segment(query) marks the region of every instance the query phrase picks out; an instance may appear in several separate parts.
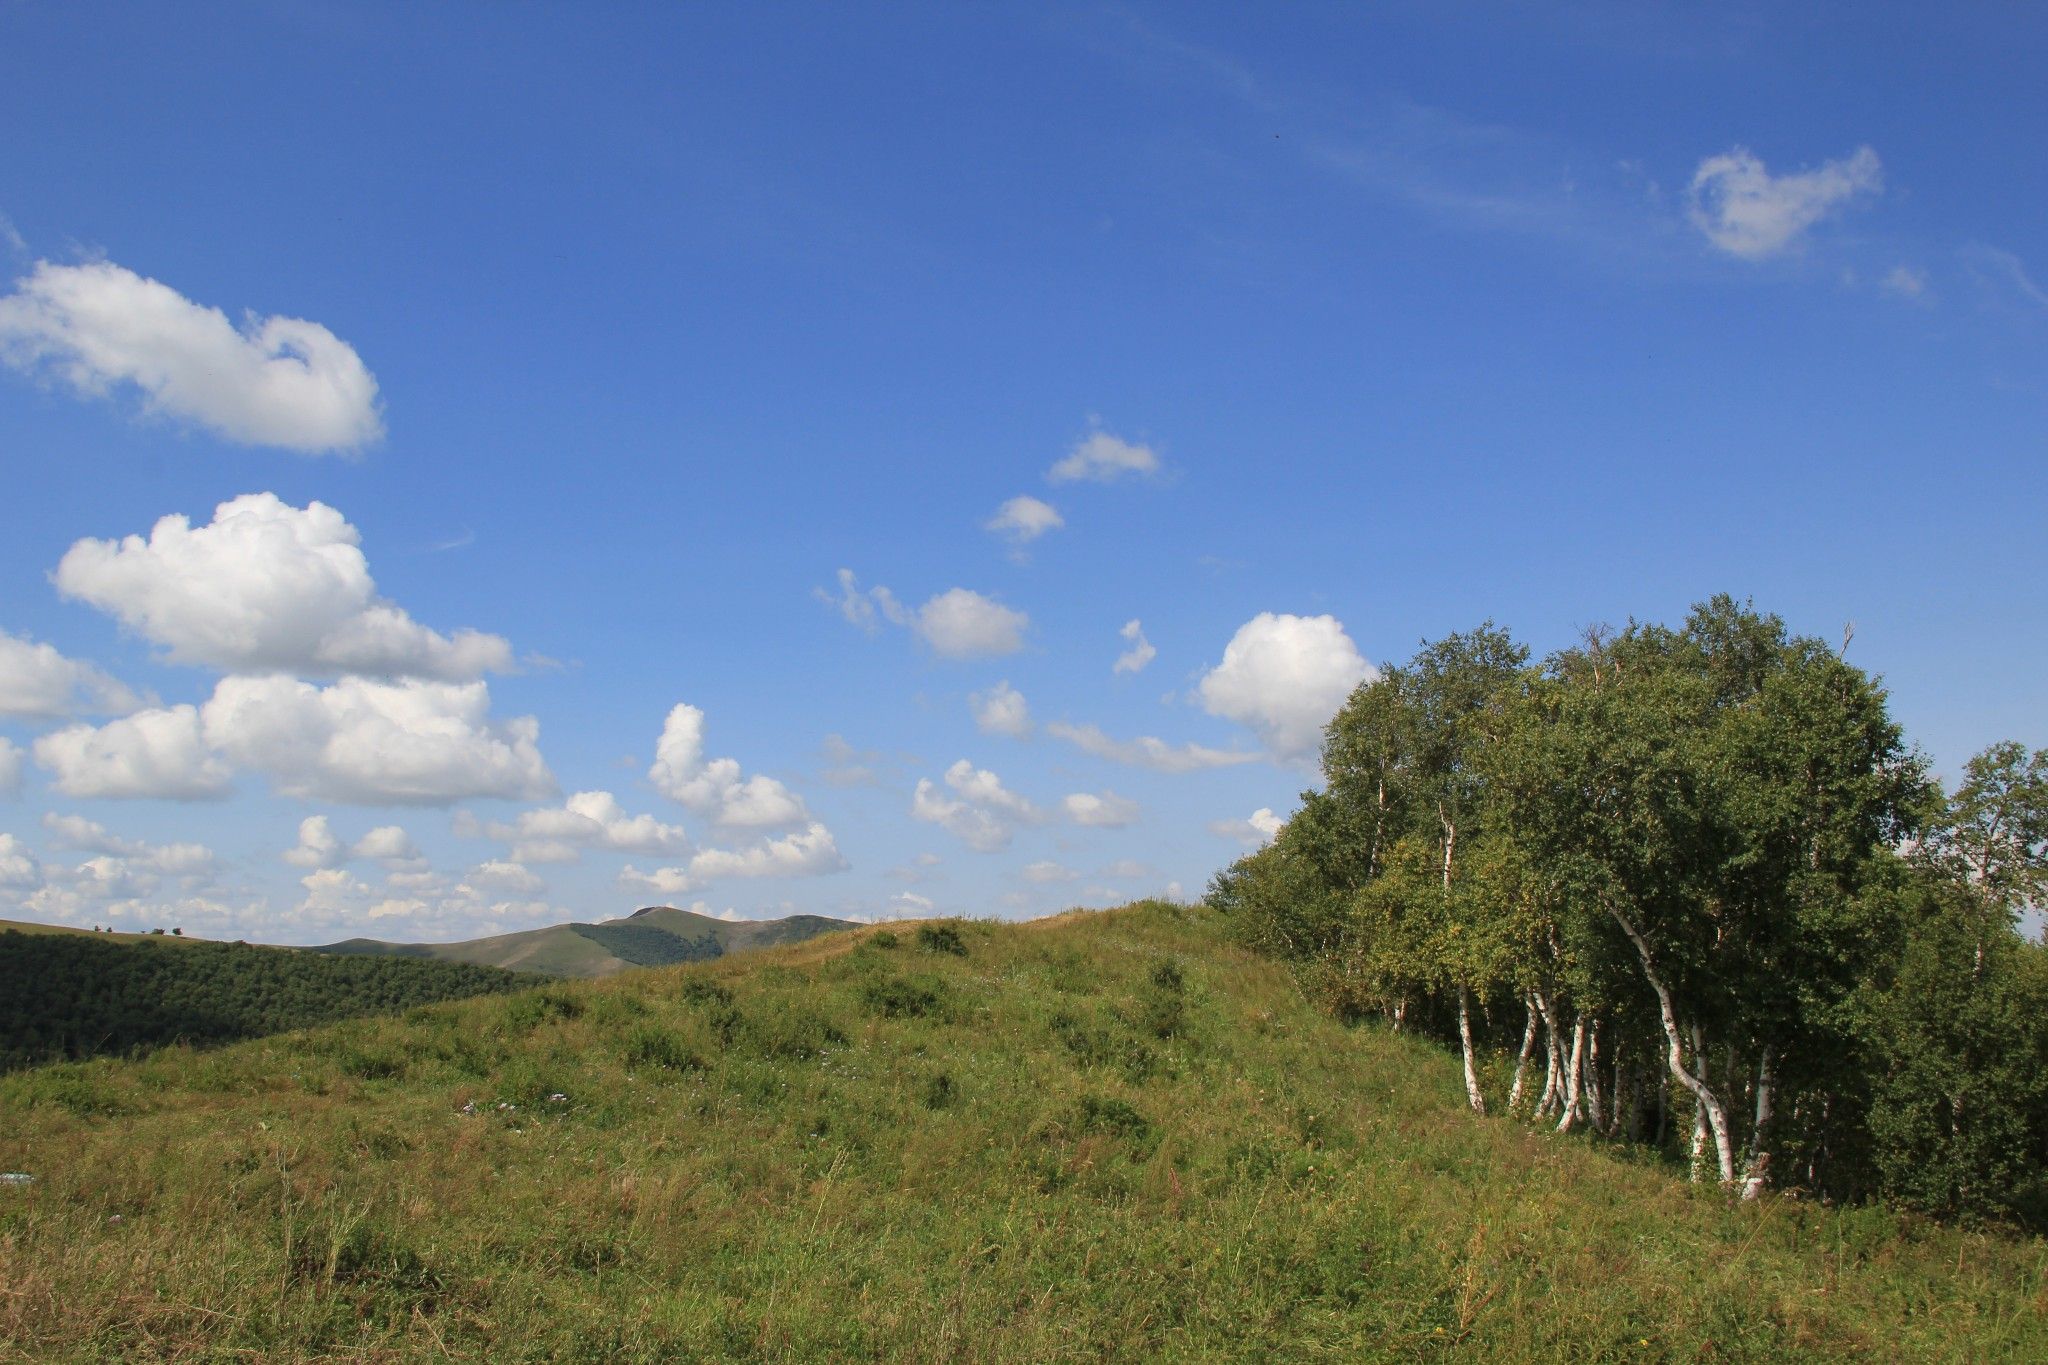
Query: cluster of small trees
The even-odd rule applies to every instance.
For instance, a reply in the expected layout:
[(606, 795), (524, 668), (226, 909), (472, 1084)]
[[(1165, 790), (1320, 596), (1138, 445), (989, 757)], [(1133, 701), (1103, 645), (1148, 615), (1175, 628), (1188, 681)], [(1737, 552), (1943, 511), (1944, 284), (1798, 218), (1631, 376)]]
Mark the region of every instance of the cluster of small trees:
[(1695, 608), (1682, 626), (1596, 631), (1542, 663), (1492, 624), (1436, 642), (1356, 690), (1325, 732), (1325, 779), (1271, 844), (1218, 874), (1208, 896), (1249, 943), (1294, 961), (1333, 1007), (1457, 1041), (1470, 1102), (1684, 1153), (1694, 1172), (1750, 1194), (1775, 1183), (1845, 1198), (1883, 1196), (1932, 1211), (2033, 1214), (2048, 1170), (2048, 950), (2020, 935), (2016, 918), (2048, 886), (2048, 753), (2002, 743), (1973, 759), (1953, 795), (1932, 781), (1888, 714), (1883, 689), (1823, 641), (1792, 636), (1779, 619), (1722, 596)]
[(532, 984), (535, 978), (495, 968), (401, 958), (354, 957), (238, 944), (122, 942), (89, 936), (0, 932), (0, 1071), (101, 1055), (122, 1055), (176, 1042), (208, 1045), (485, 993), (516, 990)]

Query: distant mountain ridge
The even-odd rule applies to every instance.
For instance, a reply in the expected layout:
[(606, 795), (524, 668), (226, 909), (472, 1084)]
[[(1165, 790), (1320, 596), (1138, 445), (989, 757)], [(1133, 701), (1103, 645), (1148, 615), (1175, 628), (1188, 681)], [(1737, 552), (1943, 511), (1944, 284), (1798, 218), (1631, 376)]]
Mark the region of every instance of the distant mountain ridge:
[(668, 905), (644, 907), (625, 917), (595, 922), (573, 922), (491, 937), (447, 943), (395, 943), (359, 937), (316, 947), (309, 951), (345, 955), (398, 956), (495, 967), (567, 977), (605, 977), (632, 968), (708, 960), (734, 952), (796, 942), (855, 927), (853, 922), (805, 914), (763, 921), (727, 921)]

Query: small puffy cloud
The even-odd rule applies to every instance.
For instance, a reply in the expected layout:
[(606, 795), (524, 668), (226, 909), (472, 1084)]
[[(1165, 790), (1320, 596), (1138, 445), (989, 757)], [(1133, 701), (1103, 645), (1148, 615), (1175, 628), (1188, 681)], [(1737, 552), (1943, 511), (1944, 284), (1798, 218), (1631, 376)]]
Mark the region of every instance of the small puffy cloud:
[(888, 909), (895, 917), (904, 919), (927, 918), (933, 917), (937, 904), (930, 898), (907, 891), (892, 896), (888, 902)]
[(648, 777), (656, 789), (690, 810), (722, 826), (738, 828), (773, 828), (803, 823), (811, 818), (803, 800), (779, 781), (762, 775), (743, 777), (738, 761), (730, 758), (705, 759), (703, 710), (685, 703), (677, 703), (666, 717)]
[(686, 866), (657, 868), (645, 873), (629, 865), (619, 873), (618, 882), (624, 888), (666, 896), (684, 894), (716, 880), (740, 878), (779, 878), (822, 875), (842, 870), (848, 865), (828, 828), (814, 819), (805, 829), (736, 849), (704, 849), (691, 858)]
[(1038, 822), (1041, 817), (1031, 803), (1005, 788), (994, 772), (976, 768), (964, 758), (948, 768), (944, 779), (949, 795), (928, 779), (920, 779), (914, 791), (911, 813), (915, 819), (940, 826), (978, 852), (994, 852), (1008, 846), (1018, 825)]
[(1066, 456), (1053, 465), (1046, 476), (1053, 483), (1081, 481), (1110, 482), (1129, 476), (1154, 476), (1160, 471), (1161, 460), (1150, 446), (1128, 442), (1110, 433), (1097, 429), (1076, 443)]
[(814, 595), (821, 601), (832, 606), (850, 623), (873, 635), (881, 621), (900, 626), (910, 625), (911, 616), (888, 587), (861, 588), (852, 569), (840, 568), (837, 572), (838, 592), (836, 596), (824, 589), (814, 589)]
[(371, 829), (350, 848), (351, 855), (358, 858), (384, 862), (413, 862), (421, 858), (418, 849), (408, 833), (399, 825), (386, 825)]
[(623, 888), (646, 894), (665, 897), (681, 895), (697, 889), (700, 884), (692, 877), (686, 867), (662, 867), (643, 872), (629, 864), (618, 874), (617, 882)]
[(13, 834), (0, 833), (0, 888), (17, 891), (33, 890), (42, 886), (44, 881), (41, 864), (27, 845)]
[(169, 287), (107, 261), (65, 266), (40, 261), (0, 303), (0, 361), (26, 373), (58, 379), (84, 396), (99, 397), (125, 386), (137, 391), (147, 412), (192, 422), (236, 443), (279, 447), (310, 453), (353, 450), (378, 440), (383, 432), (375, 379), (353, 348), (319, 323), (281, 316), (247, 316), (239, 328), (219, 309), (196, 304)]
[(350, 677), (323, 688), (280, 675), (223, 678), (203, 710), (206, 743), (240, 766), (266, 774), (280, 793), (298, 798), (368, 805), (432, 805), (479, 797), (534, 799), (554, 791), (554, 781), (538, 750), (539, 723), (531, 716), (493, 722), (487, 685), (409, 680), (390, 683)]
[(333, 833), (326, 815), (315, 815), (304, 818), (299, 825), (297, 844), (282, 855), (283, 860), (290, 865), (315, 869), (331, 868), (340, 864), (347, 855), (340, 841)]
[(840, 569), (838, 596), (818, 588), (816, 597), (837, 609), (844, 619), (872, 634), (881, 622), (910, 629), (942, 658), (961, 659), (1003, 656), (1021, 651), (1030, 617), (974, 590), (956, 587), (931, 598), (913, 613), (887, 587), (861, 588), (851, 570)]
[(561, 807), (522, 812), (513, 823), (493, 822), (485, 831), (490, 837), (513, 841), (512, 861), (553, 863), (575, 861), (583, 849), (670, 856), (687, 852), (689, 840), (683, 828), (665, 823), (650, 814), (629, 815), (612, 793), (603, 790), (573, 793)]
[(52, 785), (64, 795), (84, 799), (145, 798), (195, 800), (222, 797), (229, 791), (231, 771), (206, 741), (198, 709), (188, 704), (169, 708), (151, 708), (97, 727), (79, 724), (42, 737), (34, 743), (35, 761), (52, 776)]
[(1201, 678), (1197, 692), (1205, 711), (1252, 728), (1279, 759), (1296, 762), (1318, 750), (1323, 729), (1357, 684), (1376, 675), (1335, 617), (1262, 613), (1240, 628), (1226, 647), (1222, 662)]
[(1113, 676), (1128, 673), (1135, 674), (1143, 670), (1156, 656), (1158, 650), (1145, 638), (1140, 620), (1134, 618), (1122, 627), (1119, 634), (1130, 646), (1118, 656), (1113, 667)]
[(300, 880), (307, 895), (298, 908), (299, 914), (320, 917), (333, 916), (362, 908), (375, 893), (371, 887), (344, 869), (338, 868), (315, 869)]
[(0, 631), (0, 715), (28, 719), (52, 719), (80, 714), (118, 714), (132, 711), (144, 704), (131, 690), (88, 664), (69, 659), (47, 644), (41, 644)]
[(1063, 797), (1062, 808), (1068, 820), (1078, 825), (1107, 828), (1123, 828), (1135, 822), (1141, 813), (1138, 803), (1108, 791), (1100, 793), (1074, 793)]
[(839, 871), (847, 866), (830, 831), (821, 823), (813, 821), (801, 831), (739, 849), (705, 849), (692, 858), (689, 865), (692, 875), (706, 882), (727, 878), (752, 878), (814, 876)]
[(542, 890), (545, 884), (541, 878), (516, 861), (490, 860), (472, 869), (465, 880), (469, 884), (495, 891), (525, 895), (532, 895)]
[(1879, 289), (1894, 296), (1909, 300), (1919, 300), (1925, 297), (1928, 289), (1928, 279), (1924, 272), (1900, 263), (1879, 280)]
[(1093, 724), (1076, 726), (1065, 722), (1053, 722), (1046, 726), (1047, 733), (1071, 743), (1085, 752), (1111, 761), (1167, 774), (1176, 774), (1259, 761), (1259, 754), (1215, 749), (1191, 743), (1175, 746), (1155, 737), (1143, 736), (1127, 741), (1116, 740)]
[(1077, 872), (1051, 860), (1039, 860), (1026, 865), (1020, 871), (1020, 876), (1026, 881), (1036, 885), (1056, 884), (1077, 880), (1079, 876)]
[(0, 798), (10, 798), (19, 794), (22, 784), (24, 752), (8, 739), (0, 736)]
[(1275, 839), (1284, 822), (1269, 808), (1261, 807), (1244, 819), (1211, 821), (1208, 826), (1210, 832), (1220, 837), (1232, 839), (1250, 845), (1261, 845)]
[(43, 816), (42, 823), (53, 844), (60, 847), (122, 860), (150, 873), (184, 877), (199, 877), (211, 874), (215, 866), (215, 854), (205, 846), (190, 842), (156, 845), (115, 835), (98, 823), (82, 817), (51, 812)]
[(1022, 739), (1030, 733), (1032, 724), (1027, 700), (1006, 681), (999, 681), (990, 691), (970, 695), (970, 705), (980, 732)]
[(1011, 655), (1023, 649), (1023, 635), (1029, 624), (1029, 616), (972, 590), (956, 587), (929, 600), (919, 609), (915, 619), (915, 630), (939, 656), (952, 660)]
[(1105, 878), (1120, 879), (1131, 879), (1155, 876), (1155, 869), (1144, 863), (1131, 859), (1120, 859), (1102, 868), (1097, 875)]
[(984, 524), (984, 529), (1002, 537), (1015, 546), (1021, 547), (1050, 531), (1064, 527), (1064, 518), (1051, 504), (1030, 495), (1019, 495), (1004, 502), (991, 520)]
[(1761, 260), (1793, 249), (1807, 230), (1857, 196), (1880, 191), (1883, 181), (1881, 162), (1871, 147), (1861, 147), (1847, 158), (1826, 162), (1818, 169), (1772, 177), (1761, 160), (1744, 147), (1702, 160), (1691, 182), (1689, 193), (1691, 220), (1717, 249), (1745, 260)]
[(60, 593), (105, 611), (162, 649), (169, 661), (239, 672), (283, 671), (322, 677), (357, 674), (461, 681), (512, 668), (511, 647), (502, 637), (466, 629), (447, 637), (412, 620), (404, 610), (377, 595), (356, 529), (335, 509), (317, 501), (298, 509), (267, 492), (243, 495), (217, 505), (211, 522), (195, 528), (183, 514), (159, 518), (146, 539), (132, 534), (119, 541), (82, 538), (63, 555), (53, 578)]

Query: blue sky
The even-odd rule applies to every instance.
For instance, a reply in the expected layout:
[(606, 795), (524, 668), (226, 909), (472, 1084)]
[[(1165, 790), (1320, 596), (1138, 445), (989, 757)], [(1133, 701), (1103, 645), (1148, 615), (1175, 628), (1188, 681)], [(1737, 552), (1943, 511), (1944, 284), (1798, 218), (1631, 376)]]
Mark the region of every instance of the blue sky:
[(1882, 674), (1909, 734), (1945, 773), (1997, 738), (2044, 744), (2043, 458), (2048, 436), (2048, 20), (2020, 7), (1303, 6), (393, 7), (270, 4), (206, 7), (8, 6), (0, 23), (0, 460), (0, 915), (292, 941), (466, 936), (671, 902), (742, 915), (1024, 915), (1202, 884), (1314, 779), (1307, 737), (1364, 670), (1491, 617), (1546, 652), (1589, 623), (1672, 618), (1715, 591), (1751, 597)]

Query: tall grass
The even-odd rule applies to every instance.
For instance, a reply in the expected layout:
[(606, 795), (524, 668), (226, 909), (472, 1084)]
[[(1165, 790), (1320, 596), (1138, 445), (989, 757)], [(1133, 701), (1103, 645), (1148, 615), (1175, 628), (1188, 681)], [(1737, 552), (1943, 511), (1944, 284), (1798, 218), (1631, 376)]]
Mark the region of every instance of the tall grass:
[(1457, 1065), (1426, 1044), (1316, 1014), (1279, 967), (1229, 947), (1204, 910), (1149, 903), (1018, 927), (955, 922), (932, 935), (869, 930), (751, 957), (441, 1006), (198, 1054), (43, 1068), (0, 1081), (0, 1168), (37, 1177), (0, 1190), (0, 1356), (39, 1359), (915, 1360), (1232, 1359), (1744, 1360), (2048, 1358), (2048, 1251), (2041, 1243), (1939, 1228), (1871, 1208), (1840, 1211), (1780, 1200), (1740, 1208), (1600, 1147), (1465, 1113)]

